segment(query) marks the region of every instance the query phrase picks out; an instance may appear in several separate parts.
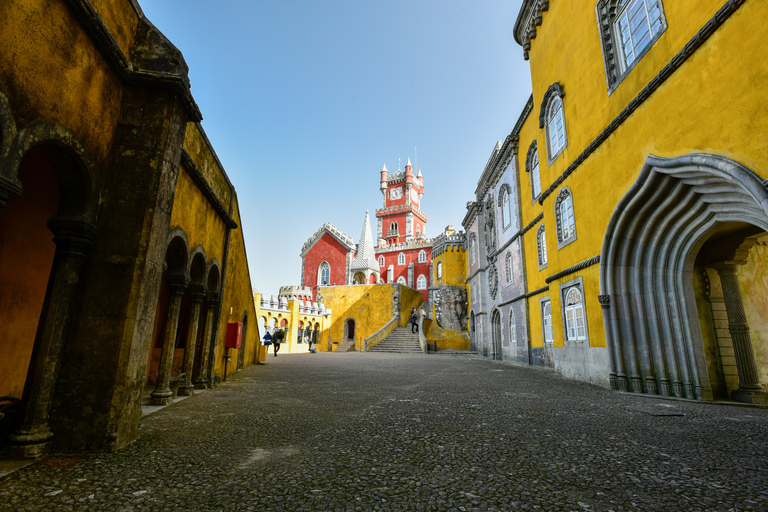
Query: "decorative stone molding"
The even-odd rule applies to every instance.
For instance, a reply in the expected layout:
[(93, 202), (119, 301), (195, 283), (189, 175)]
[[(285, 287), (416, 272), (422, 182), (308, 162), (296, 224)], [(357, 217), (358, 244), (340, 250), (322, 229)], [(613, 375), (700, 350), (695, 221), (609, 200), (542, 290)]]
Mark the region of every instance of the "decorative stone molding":
[(347, 234), (329, 222), (327, 222), (305, 242), (302, 247), (301, 256), (303, 258), (315, 243), (326, 233), (330, 234), (332, 236), (344, 246), (351, 251), (356, 251), (356, 247), (351, 236)]
[(541, 26), (543, 22), (543, 13), (549, 10), (550, 0), (524, 0), (521, 6), (514, 28), (514, 35), (516, 42), (522, 46), (524, 50), (524, 59), (529, 60), (529, 51), (531, 47), (531, 40), (535, 39), (537, 35), (537, 31), (536, 27)]
[(558, 244), (558, 250), (577, 240), (575, 228), (575, 216), (574, 219), (574, 233), (572, 237), (567, 240), (563, 240), (563, 235), (562, 216), (560, 211), (560, 207), (563, 201), (570, 197), (571, 198), (572, 206), (575, 210), (575, 206), (573, 203), (573, 196), (569, 187), (563, 187), (556, 198), (554, 206), (554, 211), (556, 222), (556, 232)]
[(181, 162), (182, 166), (206, 198), (218, 216), (222, 219), (229, 229), (236, 229), (238, 226), (222, 202), (217, 196), (213, 189), (206, 179), (203, 174), (186, 149), (182, 149), (181, 156)]
[(553, 97), (564, 98), (565, 94), (563, 88), (559, 82), (556, 82), (550, 86), (542, 97), (542, 101), (540, 107), (539, 124), (539, 128), (544, 128), (546, 124), (547, 111), (549, 104)]
[[(600, 255), (595, 255), (597, 256), (592, 257), (562, 271), (552, 275), (545, 279), (545, 281), (547, 284), (582, 270), (596, 264), (600, 262)], [(601, 296), (599, 297), (605, 297), (606, 300), (610, 300), (608, 296)]]
[[(696, 399), (702, 399), (702, 381), (698, 363), (702, 345), (700, 329), (691, 327), (686, 319), (696, 317), (695, 306), (687, 301), (693, 266), (692, 252), (699, 250), (697, 245), (718, 222), (744, 222), (768, 232), (768, 191), (756, 175), (742, 166), (723, 157), (701, 154), (692, 154), (669, 159), (649, 156), (636, 181), (617, 205), (607, 227), (600, 259), (600, 293), (610, 297), (609, 307), (604, 310), (607, 344), (612, 361), (611, 378), (616, 389), (626, 389), (629, 383), (633, 392), (651, 391)], [(645, 333), (640, 338), (632, 333)]]

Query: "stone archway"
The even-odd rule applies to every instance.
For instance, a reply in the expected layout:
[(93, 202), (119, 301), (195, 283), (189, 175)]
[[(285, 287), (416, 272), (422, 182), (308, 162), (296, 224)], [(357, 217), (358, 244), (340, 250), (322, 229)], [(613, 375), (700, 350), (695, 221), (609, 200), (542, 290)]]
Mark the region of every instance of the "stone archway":
[[(768, 191), (762, 181), (748, 169), (723, 157), (696, 154), (669, 159), (649, 156), (637, 180), (617, 206), (608, 225), (601, 254), (600, 281), (602, 306), (610, 364), (610, 383), (615, 389), (699, 399), (712, 397), (699, 317), (696, 306), (693, 278), (694, 265), (706, 243), (729, 225), (752, 226), (760, 231), (768, 231)], [(740, 378), (745, 371), (739, 399), (759, 402), (762, 390), (753, 375), (754, 358), (747, 328), (747, 341), (742, 342), (744, 357), (736, 356)], [(741, 294), (731, 278), (728, 318), (731, 333), (743, 334), (745, 324), (737, 320)], [(713, 267), (734, 265), (727, 254), (716, 255), (705, 249), (706, 264)], [(732, 242), (731, 249), (740, 245)]]
[(344, 341), (351, 340), (349, 341), (354, 341), (355, 338), (356, 324), (355, 320), (352, 318), (348, 318), (344, 323)]
[[(14, 369), (5, 368), (0, 363), (0, 394), (19, 395), (21, 407), (11, 428), (17, 428), (11, 438), (13, 455), (34, 458), (44, 452), (53, 435), (49, 423), (53, 396), (62, 366), (62, 356), (73, 339), (68, 339), (69, 327), (79, 310), (78, 296), (86, 269), (85, 263), (96, 238), (96, 213), (99, 201), (95, 169), (88, 153), (80, 141), (64, 127), (50, 123), (34, 122), (15, 134), (10, 113), (0, 108), (2, 136), (0, 144), (0, 258), (4, 262), (0, 272), (0, 287), (17, 291), (7, 296), (16, 303), (10, 304), (0, 298), (0, 312), (8, 312), (0, 329), (0, 349)], [(23, 277), (25, 290), (12, 286), (14, 275)]]
[(501, 315), (499, 310), (494, 310), (492, 315), (491, 328), (493, 353), (491, 355), (493, 359), (500, 360), (503, 358), (502, 345), (502, 332)]

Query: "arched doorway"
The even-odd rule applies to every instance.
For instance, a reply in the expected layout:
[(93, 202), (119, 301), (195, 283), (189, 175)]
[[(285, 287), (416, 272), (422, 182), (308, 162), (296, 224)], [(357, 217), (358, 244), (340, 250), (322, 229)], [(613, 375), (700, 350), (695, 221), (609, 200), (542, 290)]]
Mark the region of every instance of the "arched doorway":
[(491, 357), (496, 360), (502, 360), (502, 336), (501, 315), (498, 310), (494, 310), (492, 316), (492, 324), (491, 328), (492, 334), (492, 345), (493, 345)]
[(80, 309), (79, 295), (89, 252), (96, 238), (95, 215), (98, 199), (96, 173), (81, 143), (65, 128), (47, 123), (33, 123), (17, 134), (4, 131), (2, 143), (11, 147), (3, 164), (0, 185), (0, 282), (5, 292), (0, 299), (0, 352), (3, 356), (0, 366), (0, 395), (12, 396), (20, 405), (0, 421), (0, 433), (15, 431), (10, 437), (15, 456), (34, 457), (40, 454), (53, 435), (49, 425), (53, 396), (62, 367), (62, 354), (83, 341), (68, 337), (69, 328)]
[[(702, 299), (719, 287), (723, 295), (721, 313), (725, 309), (739, 380), (738, 386), (730, 395), (737, 400), (759, 402), (768, 399), (760, 384), (760, 373), (766, 373), (757, 363), (743, 296), (750, 300), (766, 294), (765, 286), (742, 293), (743, 282), (739, 281), (739, 268), (749, 264), (768, 269), (765, 250), (753, 251), (768, 230), (768, 191), (756, 175), (742, 166), (725, 158), (708, 155), (690, 155), (669, 159), (649, 157), (636, 182), (619, 203), (609, 223), (601, 256), (600, 279), (602, 305), (609, 356), (611, 386), (620, 390), (708, 400), (728, 391), (728, 383), (719, 377), (717, 367), (723, 363), (717, 352), (719, 341), (711, 338), (711, 308)], [(758, 338), (762, 348), (768, 339)], [(754, 319), (764, 326), (765, 319)]]
[(344, 341), (350, 340), (354, 342), (355, 336), (356, 323), (354, 319), (350, 318), (345, 321), (344, 328)]
[(474, 351), (478, 350), (476, 337), (475, 324), (475, 316), (474, 311), (470, 311), (470, 327), (469, 325), (470, 331), (470, 349)]

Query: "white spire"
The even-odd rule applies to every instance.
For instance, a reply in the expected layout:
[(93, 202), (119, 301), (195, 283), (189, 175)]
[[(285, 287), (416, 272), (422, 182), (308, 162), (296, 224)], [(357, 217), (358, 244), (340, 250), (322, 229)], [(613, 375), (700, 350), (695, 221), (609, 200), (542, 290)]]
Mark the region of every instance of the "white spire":
[(407, 162), (406, 166), (412, 166), (409, 156)]
[(420, 168), (418, 171), (417, 177), (422, 177), (422, 174)]
[(363, 270), (361, 271), (370, 270), (379, 272), (380, 268), (375, 256), (372, 234), (369, 218), (369, 211), (366, 210), (365, 218), (362, 232), (358, 247), (357, 253), (351, 265), (353, 271)]
[(388, 172), (386, 165), (387, 164), (384, 164), (382, 170), (384, 172)]

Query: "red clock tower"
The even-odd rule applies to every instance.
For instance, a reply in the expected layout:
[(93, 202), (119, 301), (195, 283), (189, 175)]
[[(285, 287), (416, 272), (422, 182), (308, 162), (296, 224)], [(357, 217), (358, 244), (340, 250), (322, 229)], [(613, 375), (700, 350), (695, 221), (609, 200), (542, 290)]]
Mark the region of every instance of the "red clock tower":
[(409, 158), (404, 172), (399, 170), (395, 174), (389, 175), (385, 165), (381, 172), (380, 189), (384, 197), (384, 207), (375, 211), (378, 222), (378, 247), (375, 251), (379, 261), (381, 277), (384, 282), (399, 282), (421, 291), (427, 301), (430, 278), (429, 266), (431, 259), (431, 240), (426, 238), (425, 229), (428, 217), (419, 209), (424, 190), (424, 181), (420, 171), (414, 177), (413, 168)]

